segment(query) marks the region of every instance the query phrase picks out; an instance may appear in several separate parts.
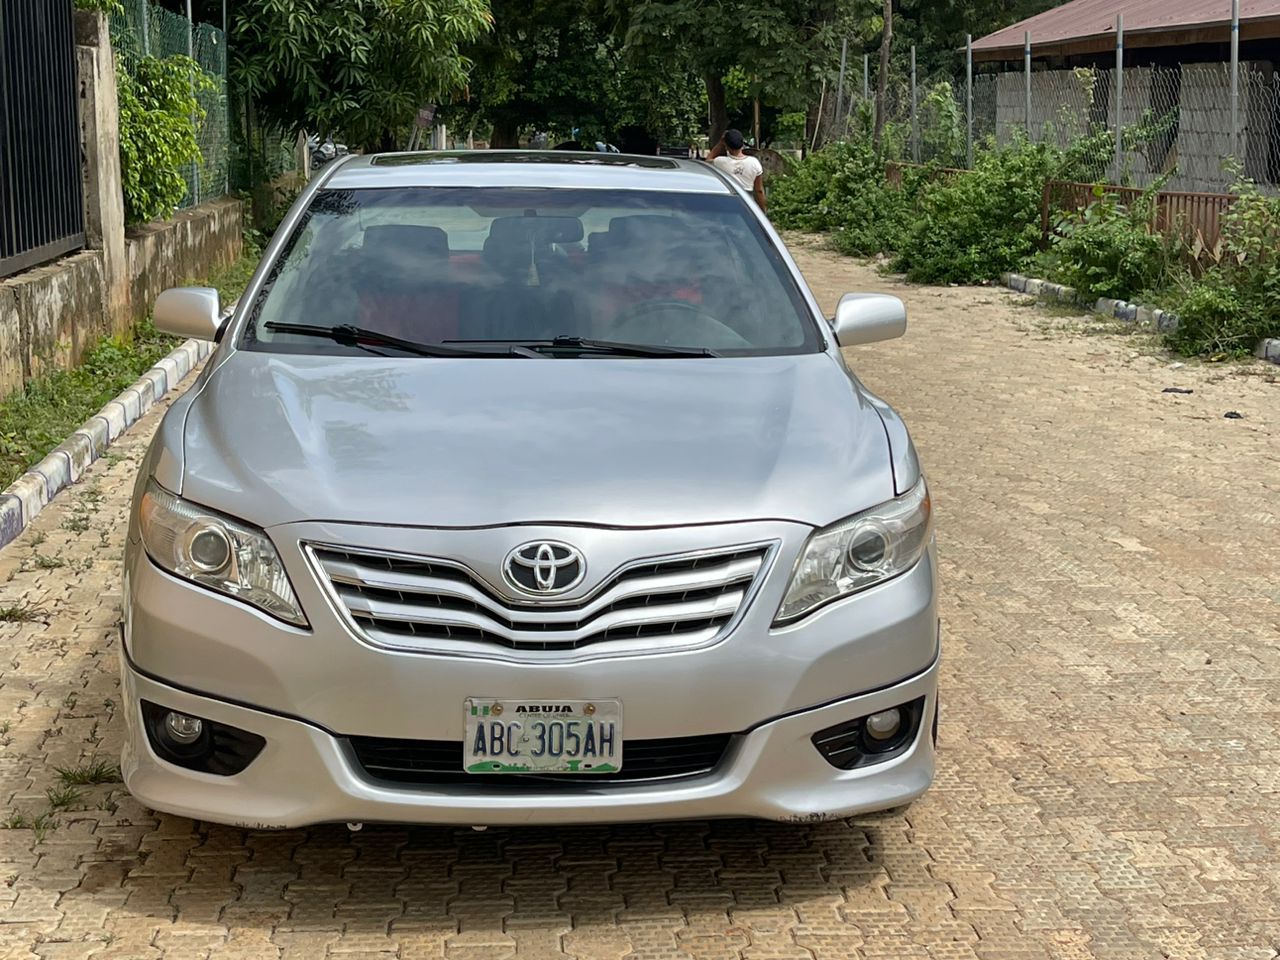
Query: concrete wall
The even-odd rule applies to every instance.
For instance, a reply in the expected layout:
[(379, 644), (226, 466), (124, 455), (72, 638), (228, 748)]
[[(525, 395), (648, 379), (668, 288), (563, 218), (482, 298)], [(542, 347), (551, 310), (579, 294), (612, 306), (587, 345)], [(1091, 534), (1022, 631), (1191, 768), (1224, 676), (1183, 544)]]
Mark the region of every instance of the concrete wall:
[(124, 211), (121, 177), (118, 100), (114, 58), (103, 15), (80, 11), (76, 15), (77, 59), (80, 98), (79, 114), (84, 162), (83, 167), (87, 247), (102, 251), (105, 308), (113, 330), (121, 333), (130, 324), (129, 295), (124, 240)]
[(85, 160), (84, 179), (87, 250), (0, 281), (0, 397), (7, 395), (41, 372), (77, 365), (86, 350), (103, 337), (126, 331), (149, 313), (158, 293), (167, 287), (207, 276), (211, 271), (234, 262), (241, 254), (244, 222), (243, 204), (229, 197), (178, 213), (173, 219), (131, 230), (127, 237), (124, 222), (114, 61), (102, 15), (77, 12), (77, 58), (80, 86), (80, 116)]
[(99, 251), (86, 251), (22, 273), (0, 283), (0, 395), (5, 395), (21, 387), (28, 379), (50, 369), (71, 367), (78, 362), (86, 348), (110, 330), (104, 309), (105, 299), (103, 261)]
[(165, 289), (205, 277), (213, 270), (233, 263), (241, 255), (244, 223), (242, 202), (233, 198), (223, 198), (177, 214), (170, 220), (131, 229), (126, 236), (129, 287), (132, 318), (138, 320), (148, 315), (157, 296)]

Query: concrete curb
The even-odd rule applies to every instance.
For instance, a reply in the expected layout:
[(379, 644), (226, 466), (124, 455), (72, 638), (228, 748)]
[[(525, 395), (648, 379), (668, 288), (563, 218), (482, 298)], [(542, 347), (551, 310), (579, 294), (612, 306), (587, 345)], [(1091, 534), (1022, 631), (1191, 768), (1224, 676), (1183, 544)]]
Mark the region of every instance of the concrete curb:
[[(1160, 309), (1127, 301), (1100, 298), (1090, 307), (1094, 312), (1128, 322), (1153, 327), (1161, 333), (1168, 333), (1176, 329), (1178, 321), (1176, 316)], [(1078, 303), (1075, 290), (1069, 287), (1012, 273), (1001, 274), (1001, 282), (1010, 289), (1031, 295), (1068, 302)], [(1280, 364), (1280, 339), (1268, 338), (1259, 341), (1254, 352), (1256, 358)]]
[[(89, 465), (104, 455), (106, 449), (213, 352), (214, 343), (192, 339), (185, 342), (158, 362), (59, 445), (0, 494), (0, 548), (14, 540), (58, 493), (78, 480)], [(223, 315), (228, 318), (235, 307), (234, 303)]]

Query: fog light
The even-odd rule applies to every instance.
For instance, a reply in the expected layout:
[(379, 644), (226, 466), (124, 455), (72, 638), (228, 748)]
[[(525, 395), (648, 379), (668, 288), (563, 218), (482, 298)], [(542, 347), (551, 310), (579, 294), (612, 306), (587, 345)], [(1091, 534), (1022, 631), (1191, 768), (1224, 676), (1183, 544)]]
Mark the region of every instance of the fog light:
[(878, 741), (887, 741), (896, 736), (901, 727), (901, 713), (896, 707), (871, 715), (866, 718), (866, 731), (869, 738)]
[(203, 731), (203, 724), (200, 719), (171, 711), (166, 714), (164, 721), (165, 734), (177, 744), (188, 745), (199, 739)]
[(926, 698), (922, 696), (913, 700), (879, 712), (850, 720), (821, 730), (812, 735), (811, 740), (818, 751), (832, 766), (847, 770), (885, 762), (903, 754), (911, 748), (921, 727)]
[(139, 703), (149, 746), (159, 758), (180, 767), (221, 776), (230, 776), (242, 772), (264, 749), (267, 741), (260, 735), (209, 719), (188, 715), (145, 700)]

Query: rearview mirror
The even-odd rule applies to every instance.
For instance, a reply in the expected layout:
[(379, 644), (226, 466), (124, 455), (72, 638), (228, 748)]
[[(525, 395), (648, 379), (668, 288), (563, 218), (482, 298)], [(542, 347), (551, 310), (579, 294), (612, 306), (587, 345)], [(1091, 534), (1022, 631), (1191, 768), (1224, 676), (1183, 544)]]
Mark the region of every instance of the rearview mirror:
[(157, 330), (180, 337), (211, 341), (215, 339), (222, 323), (219, 295), (216, 289), (205, 287), (184, 287), (165, 290), (157, 298), (153, 312), (153, 318)]
[(842, 297), (837, 307), (834, 323), (834, 330), (837, 341), (842, 347), (876, 342), (900, 337), (905, 333), (907, 319), (905, 306), (899, 298), (884, 294), (862, 293), (849, 293)]

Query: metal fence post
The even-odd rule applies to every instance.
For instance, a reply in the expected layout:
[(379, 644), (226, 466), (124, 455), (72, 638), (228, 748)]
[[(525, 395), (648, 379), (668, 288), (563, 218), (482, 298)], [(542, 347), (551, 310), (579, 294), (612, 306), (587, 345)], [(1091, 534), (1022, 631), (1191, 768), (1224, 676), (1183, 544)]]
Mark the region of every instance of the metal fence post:
[[(834, 116), (838, 119), (842, 116), (843, 110), (843, 96), (846, 72), (847, 50), (848, 41), (846, 36), (842, 41), (840, 63), (837, 88), (836, 105)], [(841, 132), (841, 138), (847, 135), (847, 129)]]
[(1032, 61), (1031, 46), (1031, 36), (1029, 31), (1024, 31), (1024, 107), (1026, 134), (1029, 142), (1032, 138), (1032, 126), (1031, 109), (1032, 103), (1031, 70)]
[[(187, 34), (187, 55), (191, 60), (195, 60), (195, 47), (194, 38), (195, 26), (192, 9), (192, 0), (186, 0)], [(202, 150), (202, 158), (193, 162), (193, 174), (192, 205), (198, 205), (201, 201), (201, 168), (203, 156)], [(199, 127), (196, 116), (192, 114), (192, 125), (199, 137)], [(191, 79), (192, 97), (196, 94), (194, 74)]]
[(920, 163), (919, 123), (918, 114), (917, 77), (916, 48), (913, 44), (910, 49), (911, 91), (911, 134), (912, 156), (913, 162)]
[(1116, 22), (1115, 113), (1115, 130), (1114, 181), (1117, 185), (1121, 184), (1123, 156), (1122, 113), (1123, 95), (1123, 55), (1124, 51), (1123, 36), (1123, 13), (1118, 13)]
[(972, 49), (972, 37), (970, 33), (966, 37), (966, 167), (972, 170), (974, 149), (973, 140), (973, 72)]
[(862, 95), (862, 99), (865, 101), (869, 99), (869, 54), (864, 53)]
[(1239, 106), (1239, 0), (1232, 0), (1230, 36), (1230, 98), (1231, 152), (1234, 159), (1241, 161), (1240, 141)]
[(149, 57), (151, 53), (149, 22), (149, 11), (148, 0), (138, 0), (137, 5), (139, 13), (139, 21), (142, 37), (142, 49), (144, 57)]

